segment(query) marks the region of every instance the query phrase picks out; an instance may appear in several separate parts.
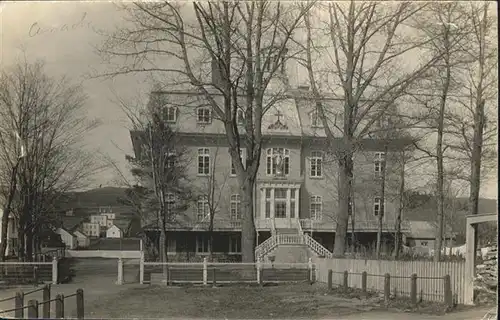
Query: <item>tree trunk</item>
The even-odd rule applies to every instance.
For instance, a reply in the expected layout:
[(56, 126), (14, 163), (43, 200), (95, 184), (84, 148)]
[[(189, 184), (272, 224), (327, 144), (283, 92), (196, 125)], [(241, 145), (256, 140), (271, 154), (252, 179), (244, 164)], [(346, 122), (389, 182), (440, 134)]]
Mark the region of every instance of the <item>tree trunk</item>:
[(253, 187), (254, 181), (247, 178), (243, 183), (241, 188), (242, 192), (242, 232), (241, 237), (242, 249), (241, 247), (242, 255), (242, 263), (251, 263), (255, 262), (255, 239), (256, 235), (255, 228), (255, 224), (253, 214), (254, 210), (253, 205)]
[(22, 225), (19, 225), (18, 234), (18, 242), (16, 250), (17, 250), (17, 254), (19, 261), (24, 261), (25, 259), (25, 236), (24, 231), (21, 226)]
[(400, 172), (399, 198), (399, 204), (398, 211), (396, 219), (396, 228), (395, 247), (393, 253), (393, 258), (398, 258), (401, 251), (402, 243), (402, 238), (401, 227), (403, 211), (405, 206), (405, 194), (404, 196), (405, 189), (405, 161), (404, 156), (405, 158), (404, 151), (403, 153), (402, 166)]
[(354, 189), (354, 177), (350, 185), (349, 209), (349, 214), (351, 218), (351, 251), (352, 253), (356, 253), (356, 245), (355, 224), (355, 210)]
[(353, 170), (353, 153), (349, 141), (345, 146), (344, 153), (340, 155), (339, 164), (339, 212), (338, 210), (334, 247), (334, 256), (340, 257), (344, 255), (346, 247), (346, 238), (348, 226), (349, 196), (349, 186), (352, 182)]
[(214, 231), (213, 233), (214, 225), (214, 212), (211, 212), (210, 214), (209, 233), (209, 261), (212, 262), (213, 260), (213, 245)]
[(25, 251), (26, 257), (26, 261), (33, 261), (33, 239), (34, 237), (33, 232), (32, 230), (28, 230), (26, 233), (26, 243), (25, 241), (26, 249), (26, 253)]
[[(478, 214), (479, 195), (480, 191), (482, 146), (483, 142), (484, 118), (484, 113), (485, 101), (481, 100), (476, 106), (474, 121), (474, 137), (471, 158), (471, 178), (469, 202), (469, 210), (470, 214), (474, 215)], [(474, 253), (476, 252), (478, 244), (478, 234), (477, 225), (474, 225), (475, 230)]]
[(3, 210), (1, 231), (0, 256), (0, 262), (5, 260), (6, 252), (8, 237), (8, 227), (9, 219), (12, 208), (12, 204), (17, 188), (17, 170), (19, 166), (19, 160), (13, 168), (11, 175), (11, 179), (9, 187), (9, 195), (7, 201)]
[(382, 237), (383, 223), (383, 219), (385, 212), (385, 187), (386, 163), (387, 151), (387, 147), (385, 147), (384, 152), (384, 159), (382, 160), (381, 175), (381, 192), (380, 196), (381, 200), (379, 214), (378, 219), (377, 241), (376, 246), (376, 258), (380, 260), (381, 248)]

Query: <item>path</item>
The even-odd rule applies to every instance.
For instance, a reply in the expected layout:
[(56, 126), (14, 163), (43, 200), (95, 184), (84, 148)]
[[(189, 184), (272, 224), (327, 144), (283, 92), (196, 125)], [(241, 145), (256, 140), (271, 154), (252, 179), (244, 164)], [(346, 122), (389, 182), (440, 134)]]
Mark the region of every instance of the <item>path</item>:
[[(107, 261), (102, 259), (97, 260), (93, 259), (79, 259), (74, 267), (76, 275), (71, 283), (65, 284), (52, 285), (51, 290), (51, 300), (58, 294), (69, 295), (75, 293), (78, 288), (84, 289), (84, 299), (86, 305), (99, 299), (115, 295), (122, 291), (135, 286), (134, 284), (129, 284), (122, 286), (116, 285), (117, 275), (117, 266), (116, 259), (108, 259)], [(32, 286), (21, 286), (17, 287), (0, 289), (0, 299), (14, 296), (19, 291), (28, 292), (36, 288)], [(71, 297), (65, 300), (65, 312), (66, 316), (74, 314), (76, 307), (76, 297)], [(25, 296), (25, 304), (32, 299), (43, 301), (42, 297), (43, 293), (41, 291)], [(14, 300), (0, 302), (0, 310), (8, 310), (14, 308)], [(0, 312), (0, 317), (14, 317), (14, 312), (8, 313), (4, 313)], [(51, 303), (51, 315), (55, 315), (55, 303)], [(132, 276), (136, 271), (131, 269), (128, 273)], [(39, 288), (43, 287), (40, 284)], [(42, 309), (40, 306), (40, 313)]]

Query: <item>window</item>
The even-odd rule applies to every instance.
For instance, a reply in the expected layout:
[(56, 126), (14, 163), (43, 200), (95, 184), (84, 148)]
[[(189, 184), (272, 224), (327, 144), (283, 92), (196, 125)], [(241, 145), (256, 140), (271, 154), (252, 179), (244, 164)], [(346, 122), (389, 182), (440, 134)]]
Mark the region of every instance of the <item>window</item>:
[(165, 121), (168, 123), (175, 123), (177, 119), (177, 108), (172, 106), (171, 106), (164, 108), (164, 113)]
[(311, 125), (313, 128), (319, 128), (323, 127), (323, 123), (318, 110), (315, 110), (309, 113), (310, 117)]
[(375, 154), (374, 167), (374, 171), (376, 175), (380, 175), (382, 172), (383, 167), (382, 167), (385, 163), (385, 153), (381, 152), (376, 152)]
[(168, 238), (167, 243), (167, 252), (171, 252), (175, 253), (176, 251), (176, 242), (175, 238)]
[(203, 236), (199, 235), (198, 235), (196, 239), (196, 252), (199, 253), (208, 253), (209, 249), (209, 242), (207, 238)]
[(198, 221), (203, 221), (208, 215), (209, 217), (209, 208), (208, 197), (207, 195), (203, 195), (198, 197), (197, 206), (197, 217)]
[(287, 52), (288, 51), (285, 47), (280, 57), (280, 48), (273, 48), (274, 53), (271, 54), (269, 58), (269, 62), (266, 66), (265, 71), (269, 72), (273, 72), (275, 70), (278, 72), (284, 73), (285, 71), (285, 63)]
[(237, 220), (241, 219), (241, 204), (240, 195), (238, 194), (232, 194), (230, 200), (230, 209), (231, 219)]
[(167, 214), (172, 214), (173, 210), (174, 210), (175, 200), (175, 195), (172, 193), (168, 193), (167, 192), (165, 201)]
[(377, 216), (381, 213), (383, 217), (384, 212), (381, 199), (380, 197), (375, 197), (374, 202), (374, 215)]
[(204, 124), (211, 123), (211, 109), (207, 107), (201, 107), (197, 109), (197, 122), (200, 123)]
[(312, 219), (317, 220), (321, 220), (322, 216), (322, 197), (320, 196), (311, 196), (310, 203), (311, 208), (310, 209), (310, 215)]
[(275, 208), (274, 209), (275, 217), (278, 218), (286, 218), (287, 202), (286, 203), (287, 197), (287, 189), (280, 188), (276, 188), (274, 191)]
[(296, 206), (295, 197), (296, 190), (295, 189), (291, 189), (290, 192), (290, 218), (295, 218), (295, 210)]
[(428, 246), (428, 241), (421, 241), (421, 246)]
[(244, 112), (243, 110), (238, 109), (236, 115), (237, 120), (236, 118), (236, 120), (238, 125), (243, 125), (245, 123)]
[(322, 153), (317, 151), (313, 151), (312, 153), (311, 151), (310, 166), (310, 176), (313, 177), (322, 177), (322, 163), (323, 157)]
[(230, 236), (229, 241), (229, 253), (241, 253), (241, 237), (239, 236), (233, 235), (235, 236)]
[(172, 152), (168, 152), (165, 154), (166, 160), (166, 164), (167, 168), (174, 168), (176, 164), (176, 154)]
[(266, 218), (270, 218), (271, 214), (271, 202), (272, 200), (271, 189), (265, 189), (265, 216)]
[[(230, 155), (231, 169), (230, 175), (232, 176), (236, 176), (236, 172), (234, 164), (231, 156)], [(246, 164), (245, 161), (246, 157), (244, 155), (244, 149), (240, 149), (240, 159), (242, 159), (243, 164), (244, 168)]]
[(266, 171), (267, 175), (275, 175), (279, 174), (288, 175), (290, 167), (290, 153), (289, 149), (283, 148), (271, 148), (267, 150), (266, 165)]
[(201, 148), (199, 149), (198, 150), (198, 175), (209, 175), (210, 171), (210, 152), (208, 148)]

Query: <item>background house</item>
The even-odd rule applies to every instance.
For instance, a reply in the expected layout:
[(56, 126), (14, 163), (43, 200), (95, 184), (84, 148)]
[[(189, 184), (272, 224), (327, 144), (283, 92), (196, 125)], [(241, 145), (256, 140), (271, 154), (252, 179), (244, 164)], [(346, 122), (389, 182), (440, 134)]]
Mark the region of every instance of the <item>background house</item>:
[(85, 248), (89, 246), (90, 244), (90, 240), (89, 236), (78, 230), (77, 229), (74, 233), (77, 239), (77, 247), (81, 248)]
[(121, 219), (117, 219), (113, 221), (113, 225), (109, 228), (107, 229), (106, 234), (106, 238), (118, 238), (131, 237), (130, 233), (132, 224), (132, 220), (123, 218)]
[[(436, 223), (431, 222), (427, 221), (409, 221), (410, 231), (403, 234), (406, 240), (404, 244), (409, 247), (412, 248), (415, 253), (428, 254), (434, 249), (436, 232), (437, 227)], [(448, 246), (453, 246), (455, 238), (455, 234), (452, 232), (452, 228), (448, 226), (445, 231), (445, 241), (443, 245)]]
[(56, 233), (60, 235), (62, 241), (68, 249), (75, 249), (78, 245), (77, 236), (74, 234), (82, 224), (85, 218), (70, 216), (65, 216), (62, 220), (58, 228), (56, 229)]
[[(431, 195), (420, 193), (412, 193), (408, 195), (409, 203), (408, 209), (404, 213), (404, 219), (412, 222), (416, 226), (415, 230), (411, 232), (414, 238), (424, 241), (423, 237), (428, 231), (431, 225), (437, 225), (436, 221), (437, 217), (437, 205), (435, 197)], [(454, 236), (454, 246), (465, 244), (465, 219), (468, 214), (468, 198), (456, 197), (458, 198), (445, 198), (445, 223), (446, 227)], [(479, 241), (479, 245), (494, 241), (497, 236), (497, 227), (496, 223), (489, 223), (479, 224), (478, 227), (480, 236)], [(497, 199), (491, 199), (479, 198), (479, 204), (478, 213), (493, 213), (497, 212)], [(417, 221), (431, 223), (425, 227), (424, 224), (415, 224)], [(422, 235), (417, 234), (422, 231)], [(448, 242), (444, 244), (448, 247)]]

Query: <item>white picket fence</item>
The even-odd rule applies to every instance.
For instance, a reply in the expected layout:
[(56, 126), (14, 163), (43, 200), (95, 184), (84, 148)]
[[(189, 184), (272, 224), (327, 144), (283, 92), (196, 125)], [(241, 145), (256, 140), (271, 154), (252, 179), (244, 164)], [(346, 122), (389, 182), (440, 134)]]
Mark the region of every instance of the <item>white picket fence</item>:
[(455, 262), (411, 261), (394, 261), (372, 260), (346, 259), (329, 259), (319, 258), (315, 260), (316, 270), (316, 281), (328, 283), (328, 270), (333, 270), (333, 284), (339, 285), (343, 285), (343, 272), (347, 270), (349, 274), (348, 281), (349, 287), (357, 288), (361, 288), (362, 283), (361, 273), (368, 272), (367, 283), (367, 289), (374, 291), (383, 292), (384, 288), (384, 275), (388, 273), (391, 277), (391, 293), (395, 293), (400, 296), (409, 296), (411, 285), (411, 274), (417, 274), (417, 296), (425, 301), (444, 301), (444, 287), (443, 278), (446, 274), (450, 276), (452, 292), (454, 298), (457, 303), (464, 303), (465, 269), (465, 261)]

